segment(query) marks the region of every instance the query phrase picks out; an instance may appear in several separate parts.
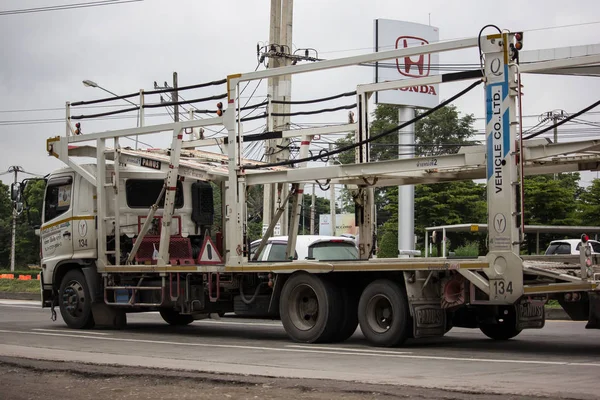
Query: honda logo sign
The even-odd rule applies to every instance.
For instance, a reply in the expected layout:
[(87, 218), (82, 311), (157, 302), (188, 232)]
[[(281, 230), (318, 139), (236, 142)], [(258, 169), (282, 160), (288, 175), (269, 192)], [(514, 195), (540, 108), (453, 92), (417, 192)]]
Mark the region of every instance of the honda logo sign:
[[(397, 58), (396, 61), (397, 68), (399, 73), (405, 76), (416, 78), (429, 76), (431, 63), (431, 54), (421, 54), (423, 55), (414, 56), (416, 59), (410, 56), (404, 57), (402, 65)], [(422, 38), (411, 36), (399, 36), (396, 41), (396, 49), (408, 48), (409, 47), (414, 47), (413, 41), (421, 45), (429, 44), (429, 42)]]
[[(375, 51), (383, 51), (408, 48), (425, 45), (439, 41), (439, 32), (438, 28), (426, 25), (400, 21), (381, 19), (376, 19), (375, 24)], [(437, 74), (437, 68), (439, 57), (438, 53), (402, 57), (397, 59), (377, 63), (374, 82), (380, 82), (412, 78), (420, 78)], [(429, 108), (435, 107), (439, 102), (437, 85), (421, 85), (415, 84), (415, 86), (375, 93), (375, 101), (379, 104), (389, 104)]]

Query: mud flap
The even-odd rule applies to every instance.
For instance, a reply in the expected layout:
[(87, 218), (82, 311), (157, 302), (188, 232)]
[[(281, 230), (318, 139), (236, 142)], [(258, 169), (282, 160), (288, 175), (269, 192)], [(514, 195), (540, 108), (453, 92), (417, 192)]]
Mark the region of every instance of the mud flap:
[(540, 329), (544, 327), (545, 323), (545, 303), (542, 301), (536, 301), (534, 300), (530, 301), (526, 300), (521, 302), (516, 305), (516, 327), (518, 330), (529, 329)]
[(117, 309), (110, 307), (105, 304), (101, 303), (92, 303), (92, 312), (96, 328), (97, 327), (104, 327), (114, 329), (124, 329), (127, 324), (127, 320), (126, 313), (122, 310)]
[(588, 293), (589, 301), (589, 315), (588, 322), (585, 328), (588, 329), (600, 329), (600, 295), (596, 293)]
[(442, 309), (439, 302), (435, 304), (425, 304), (411, 305), (413, 318), (413, 332), (414, 338), (433, 337), (443, 336), (446, 332), (446, 320), (447, 314), (445, 309)]

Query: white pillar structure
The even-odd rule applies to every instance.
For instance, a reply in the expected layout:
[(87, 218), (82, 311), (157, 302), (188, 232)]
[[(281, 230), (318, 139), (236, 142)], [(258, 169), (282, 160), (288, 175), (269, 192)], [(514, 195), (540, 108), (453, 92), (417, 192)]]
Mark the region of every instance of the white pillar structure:
[[(402, 185), (398, 187), (398, 248), (399, 252), (405, 250), (414, 250), (414, 185)], [(414, 130), (414, 123), (399, 130), (398, 135), (398, 158), (407, 158), (413, 156), (415, 139)], [(412, 120), (415, 116), (415, 109), (411, 107), (400, 107), (398, 116), (399, 118), (399, 124)], [(403, 255), (399, 253), (400, 258), (410, 257), (407, 255)]]

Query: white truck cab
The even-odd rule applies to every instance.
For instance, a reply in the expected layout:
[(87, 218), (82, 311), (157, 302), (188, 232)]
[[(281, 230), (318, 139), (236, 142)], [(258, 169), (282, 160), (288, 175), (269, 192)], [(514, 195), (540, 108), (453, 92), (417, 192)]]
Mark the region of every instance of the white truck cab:
[[(95, 188), (79, 174), (67, 167), (55, 171), (48, 176), (44, 197), (40, 233), (42, 274), (41, 281), (44, 302), (49, 303), (52, 293), (56, 293), (66, 272), (76, 266), (94, 265), (97, 259), (97, 228), (99, 223), (104, 223), (107, 234), (107, 251), (113, 251), (111, 262), (116, 261), (114, 252), (115, 221), (112, 217), (100, 222), (97, 217), (97, 198)], [(119, 168), (120, 177), (117, 189), (113, 178), (107, 185), (106, 203), (108, 215), (115, 215), (115, 207), (119, 207), (119, 220), (121, 241), (119, 261), (125, 261), (148, 215), (148, 210), (158, 199), (164, 184), (165, 172), (133, 165), (126, 165)], [(173, 261), (192, 263), (199, 253), (202, 236), (213, 222), (213, 199), (211, 183), (190, 180), (177, 182), (171, 234), (184, 244), (181, 249), (172, 249)], [(162, 196), (150, 228), (146, 235), (147, 240), (136, 254), (133, 264), (153, 264), (152, 255), (158, 244), (164, 200)], [(96, 175), (96, 164), (81, 165), (89, 174)], [(112, 165), (107, 165), (107, 176), (111, 176)]]

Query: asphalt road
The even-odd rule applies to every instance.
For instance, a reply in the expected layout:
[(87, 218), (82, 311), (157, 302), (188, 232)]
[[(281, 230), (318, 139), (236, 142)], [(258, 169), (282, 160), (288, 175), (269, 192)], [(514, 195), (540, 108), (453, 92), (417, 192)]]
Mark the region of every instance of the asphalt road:
[(79, 362), (178, 369), (196, 371), (296, 378), (314, 378), (446, 389), (477, 393), (497, 393), (585, 399), (600, 398), (600, 330), (585, 330), (585, 322), (547, 321), (545, 329), (525, 331), (515, 339), (507, 342), (493, 342), (476, 330), (454, 328), (444, 338), (410, 341), (403, 348), (385, 349), (369, 347), (359, 329), (349, 341), (334, 345), (307, 345), (294, 343), (288, 339), (279, 322), (230, 318), (197, 321), (188, 327), (175, 328), (168, 326), (157, 313), (128, 314), (128, 327), (124, 330), (97, 330), (79, 331), (66, 328), (59, 316), (56, 322), (51, 322), (49, 310), (40, 308), (37, 302), (0, 300), (0, 355)]

